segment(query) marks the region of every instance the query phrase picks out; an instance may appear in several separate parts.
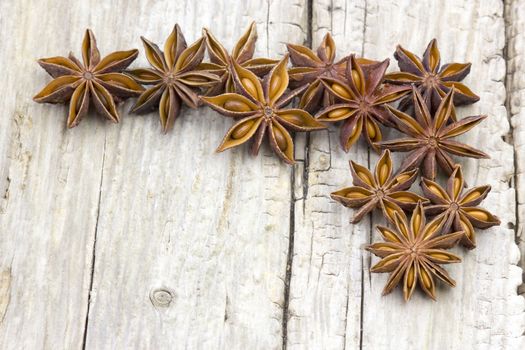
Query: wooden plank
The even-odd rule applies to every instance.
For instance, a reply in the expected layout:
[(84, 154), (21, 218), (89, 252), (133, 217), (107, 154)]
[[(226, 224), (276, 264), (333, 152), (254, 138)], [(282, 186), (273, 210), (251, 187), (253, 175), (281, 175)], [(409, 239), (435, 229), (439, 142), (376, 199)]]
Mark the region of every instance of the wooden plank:
[[(342, 349), (347, 345), (351, 350), (359, 344), (361, 318), (360, 314), (362, 294), (363, 258), (361, 248), (369, 237), (370, 221), (367, 217), (358, 225), (349, 224), (349, 211), (343, 210), (330, 199), (330, 193), (350, 183), (350, 175), (347, 161), (351, 158), (365, 165), (368, 161), (368, 149), (363, 143), (359, 143), (347, 154), (341, 149), (339, 141), (339, 130), (333, 125), (329, 130), (310, 135), (308, 147), (306, 170), (296, 172), (296, 183), (301, 183), (296, 188), (294, 248), (290, 294), (287, 346), (291, 349)], [(314, 1), (312, 21), (313, 45), (316, 49), (327, 31), (331, 32), (336, 43), (338, 54), (352, 52), (362, 55), (365, 14), (363, 1), (340, 3), (328, 1), (322, 2)]]
[[(232, 121), (204, 108), (197, 111), (187, 111), (177, 121), (171, 134), (161, 136), (157, 115), (129, 116), (121, 127), (108, 129), (96, 245), (93, 289), (87, 328), (87, 348), (187, 348), (268, 349), (281, 347), (284, 290), (290, 221), (291, 170), (267, 149), (254, 159), (245, 148), (216, 155), (215, 150)], [(258, 25), (257, 55), (277, 57), (284, 49), (281, 41), (303, 42), (306, 30), (306, 5), (300, 0), (292, 6), (284, 2), (207, 2), (181, 1), (160, 3), (151, 2), (146, 6), (128, 6), (124, 3), (114, 2), (115, 12), (127, 11), (126, 17), (140, 19), (140, 25), (97, 17), (92, 24), (97, 33), (107, 28), (125, 27), (129, 31), (121, 40), (129, 45), (138, 45), (139, 34), (162, 44), (176, 21), (180, 23), (188, 42), (196, 41), (205, 25), (230, 48), (254, 18)], [(134, 66), (146, 65), (143, 54)]]
[[(313, 3), (314, 23), (314, 47), (319, 43), (326, 30), (331, 30), (339, 47), (376, 60), (391, 56), (398, 42), (420, 55), (429, 41), (435, 36), (439, 41), (443, 61), (469, 61), (473, 63), (472, 72), (466, 81), (482, 98), (476, 105), (459, 110), (461, 116), (485, 113), (490, 116), (476, 131), (469, 134), (463, 140), (488, 152), (493, 159), (463, 161), (467, 180), (471, 184), (490, 183), (493, 190), (483, 205), (500, 216), (503, 225), (479, 233), (478, 248), (471, 252), (456, 249), (463, 257), (464, 263), (448, 268), (459, 284), (455, 289), (438, 288), (438, 302), (434, 303), (419, 294), (414, 296), (410, 303), (405, 304), (399, 291), (382, 298), (381, 293), (387, 275), (370, 275), (369, 266), (378, 260), (362, 250), (362, 245), (369, 240), (369, 234), (378, 239), (376, 232), (370, 233), (369, 221), (353, 226), (346, 223), (352, 212), (328, 200), (328, 194), (335, 189), (351, 183), (347, 163), (350, 158), (366, 164), (367, 152), (362, 146), (345, 157), (338, 149), (337, 129), (331, 128), (329, 141), (321, 135), (311, 137), (305, 198), (296, 204), (294, 256), (290, 294), (288, 346), (299, 348), (368, 348), (372, 349), (405, 348), (488, 349), (519, 348), (523, 346), (524, 302), (517, 294), (517, 287), (521, 282), (521, 269), (516, 266), (520, 255), (514, 241), (515, 193), (509, 182), (513, 175), (513, 148), (502, 139), (510, 132), (505, 106), (505, 62), (502, 56), (505, 41), (502, 1), (453, 1), (431, 2), (398, 1), (394, 2), (372, 1), (353, 2), (320, 0)], [(372, 154), (369, 161), (374, 165), (377, 157)], [(392, 61), (391, 70), (395, 69), (396, 63)]]
[[(91, 274), (92, 252), (96, 223), (105, 134), (112, 126), (96, 118), (88, 118), (76, 130), (66, 131), (65, 120), (67, 113), (66, 107), (34, 104), (30, 98), (51, 79), (36, 63), (36, 58), (67, 53), (69, 49), (79, 51), (84, 28), (88, 25), (87, 4), (74, 5), (69, 2), (54, 3), (25, 1), (3, 1), (0, 6), (0, 22), (2, 33), (10, 33), (10, 40), (4, 40), (0, 56), (0, 65), (11, 72), (5, 74), (0, 100), (3, 116), (0, 120), (0, 190), (2, 194), (0, 201), (0, 231), (2, 235), (0, 242), (0, 349), (79, 348), (82, 344)], [(103, 49), (126, 49), (128, 42), (110, 44), (117, 37), (115, 32), (103, 42)], [(69, 21), (76, 18), (74, 25)]]
[[(525, 22), (522, 20), (525, 15), (525, 3), (522, 1), (511, 1), (506, 2), (505, 7), (505, 11), (507, 27), (506, 37), (507, 37), (506, 57), (507, 61), (507, 69), (506, 84), (508, 97), (507, 98), (507, 105), (511, 118), (511, 123), (512, 133), (511, 137), (515, 150), (515, 186), (517, 190), (517, 221), (516, 225), (517, 239), (521, 253), (521, 267), (525, 266), (525, 238), (523, 218), (525, 217), (525, 176), (524, 172), (525, 164), (524, 142), (525, 138), (525, 124), (523, 120), (525, 113), (525, 108), (522, 103), (525, 86), (524, 78), (525, 74), (525, 62), (523, 33), (525, 33)], [(521, 294), (525, 292), (524, 284), (522, 284)]]

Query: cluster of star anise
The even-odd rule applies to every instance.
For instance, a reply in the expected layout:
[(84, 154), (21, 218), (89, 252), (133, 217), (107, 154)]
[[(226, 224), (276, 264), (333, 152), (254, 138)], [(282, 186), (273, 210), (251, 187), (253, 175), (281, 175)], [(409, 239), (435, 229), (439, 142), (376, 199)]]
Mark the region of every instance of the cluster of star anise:
[[(369, 135), (367, 139), (374, 149), (384, 149), (373, 173), (366, 168), (351, 161), (350, 166), (354, 186), (342, 189), (331, 194), (332, 198), (345, 206), (358, 209), (352, 222), (356, 223), (375, 208), (379, 208), (393, 228), (378, 226), (378, 230), (384, 241), (371, 244), (366, 249), (382, 259), (371, 268), (371, 272), (391, 272), (382, 294), (388, 294), (401, 282), (405, 300), (409, 300), (417, 284), (430, 298), (435, 299), (436, 278), (453, 287), (456, 283), (440, 265), (461, 262), (459, 257), (447, 251), (458, 243), (470, 249), (475, 248), (475, 228), (483, 229), (500, 224), (499, 219), (488, 211), (478, 206), (489, 193), (490, 185), (466, 189), (461, 165), (457, 164), (453, 157), (489, 158), (485, 153), (452, 139), (467, 132), (481, 122), (486, 116), (474, 116), (457, 119), (454, 106), (476, 102), (479, 98), (460, 82), (469, 72), (470, 64), (451, 63), (440, 67), (440, 54), (435, 40), (431, 40), (422, 59), (399, 46), (394, 54), (401, 71), (382, 75), (380, 80), (387, 82), (382, 89), (392, 89), (388, 84), (409, 89), (406, 95), (400, 89), (396, 98), (403, 97), (397, 109), (383, 103), (380, 107), (387, 111), (383, 115), (404, 136), (390, 141), (375, 140)], [(336, 80), (325, 79), (327, 87), (341, 98), (355, 94), (358, 90), (347, 74), (348, 85), (344, 86)], [(327, 107), (320, 113), (329, 117), (329, 113), (348, 114), (356, 120), (358, 113), (342, 103)], [(409, 152), (395, 173), (390, 152)], [(416, 180), (417, 172), (421, 173), (422, 196), (408, 190)], [(444, 188), (437, 182), (438, 168), (449, 178)], [(378, 80), (364, 74), (364, 92), (370, 81)], [(341, 142), (351, 144), (356, 141), (342, 134)], [(359, 106), (365, 105), (369, 111), (370, 106), (362, 102)], [(410, 212), (410, 220), (405, 211)]]
[[(138, 55), (138, 50), (120, 51), (101, 58), (92, 32), (87, 29), (82, 46), (82, 62), (73, 55), (42, 59), (37, 62), (55, 79), (33, 98), (36, 102), (69, 103), (68, 127), (75, 127), (87, 113), (91, 102), (99, 113), (114, 122), (121, 120), (115, 104), (126, 98), (138, 97), (131, 112), (142, 113), (158, 108), (162, 130), (167, 133), (185, 105), (195, 109), (203, 103), (225, 116), (232, 117), (235, 122), (227, 133), (217, 151), (222, 151), (252, 141), (252, 154), (257, 154), (265, 137), (275, 154), (288, 164), (294, 163), (293, 132), (323, 130), (329, 123), (341, 122), (340, 139), (342, 148), (347, 152), (362, 136), (374, 151), (384, 150), (373, 175), (366, 167), (350, 162), (354, 186), (333, 193), (332, 197), (346, 206), (359, 209), (353, 219), (354, 224), (375, 208), (379, 208), (394, 228), (377, 227), (386, 242), (372, 244), (367, 249), (383, 259), (372, 268), (372, 272), (392, 272), (384, 291), (388, 293), (403, 279), (404, 299), (409, 299), (417, 283), (430, 297), (435, 298), (435, 277), (451, 285), (453, 281), (439, 265), (461, 261), (458, 257), (445, 251), (461, 241), (468, 248), (475, 248), (475, 228), (486, 228), (500, 223), (496, 217), (478, 206), (490, 190), (490, 186), (477, 187), (465, 192), (462, 171), (452, 156), (487, 158), (487, 154), (452, 139), (465, 133), (482, 121), (484, 115), (457, 119), (454, 106), (476, 102), (480, 98), (460, 82), (470, 71), (470, 64), (453, 63), (440, 66), (440, 54), (435, 40), (431, 41), (422, 59), (399, 46), (394, 55), (402, 71), (386, 74), (390, 60), (376, 61), (349, 55), (336, 61), (336, 47), (331, 35), (327, 33), (316, 53), (304, 46), (287, 44), (288, 53), (281, 59), (253, 58), (257, 36), (254, 22), (229, 53), (207, 28), (202, 37), (189, 46), (177, 24), (165, 42), (163, 50), (149, 40), (142, 38), (147, 59), (152, 67), (126, 70)], [(382, 127), (392, 128), (406, 135), (395, 140), (383, 141)], [(395, 174), (390, 152), (409, 152)], [(417, 178), (419, 168), (422, 175), (423, 197), (408, 190)], [(439, 167), (450, 178), (445, 189), (435, 182)], [(398, 110), (389, 105), (399, 100)], [(413, 211), (410, 221), (404, 210)], [(435, 217), (426, 224), (426, 215)], [(210, 62), (203, 62), (207, 51)], [(297, 107), (286, 107), (297, 100)]]

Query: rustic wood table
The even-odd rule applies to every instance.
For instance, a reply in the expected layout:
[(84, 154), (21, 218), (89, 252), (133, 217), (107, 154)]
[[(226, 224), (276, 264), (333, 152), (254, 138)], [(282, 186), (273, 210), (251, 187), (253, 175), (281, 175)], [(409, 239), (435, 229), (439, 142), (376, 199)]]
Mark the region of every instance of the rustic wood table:
[[(0, 2), (0, 29), (3, 36), (0, 57), (4, 83), (1, 88), (0, 155), (0, 349), (458, 349), (524, 349), (525, 311), (519, 246), (524, 254), (521, 219), (525, 212), (525, 1), (489, 0), (306, 0), (228, 1), (51, 0), (5, 0)], [(132, 100), (118, 106), (124, 120), (115, 126), (91, 112), (76, 129), (66, 130), (67, 107), (32, 103), (31, 97), (50, 79), (36, 63), (36, 58), (79, 52), (85, 27), (94, 29), (102, 53), (138, 47), (142, 52), (133, 67), (146, 65), (140, 34), (161, 44), (178, 21), (189, 43), (197, 39), (206, 25), (229, 49), (253, 19), (258, 23), (257, 55), (277, 57), (286, 51), (285, 42), (310, 44), (315, 48), (328, 30), (333, 34), (340, 54), (351, 52), (374, 59), (391, 58), (398, 43), (420, 55), (431, 38), (437, 38), (443, 61), (472, 62), (472, 70), (465, 82), (482, 98), (477, 104), (459, 110), (460, 115), (488, 114), (487, 120), (463, 139), (493, 156), (490, 160), (463, 160), (467, 182), (493, 186), (484, 206), (501, 217), (502, 225), (479, 233), (477, 250), (460, 252), (464, 262), (446, 267), (457, 282), (456, 288), (438, 288), (436, 303), (417, 292), (409, 303), (404, 302), (400, 291), (381, 297), (386, 274), (370, 274), (369, 267), (377, 260), (362, 248), (377, 235), (371, 224), (383, 221), (376, 215), (354, 226), (349, 223), (352, 212), (331, 200), (329, 193), (351, 183), (348, 159), (373, 165), (378, 158), (362, 141), (347, 154), (339, 148), (337, 127), (308, 136), (296, 135), (296, 165), (288, 166), (277, 159), (265, 145), (259, 157), (250, 157), (246, 147), (218, 154), (214, 152), (232, 121), (206, 108), (184, 111), (170, 134), (162, 135), (156, 112), (142, 116), (128, 114)], [(398, 69), (393, 59), (389, 71)]]

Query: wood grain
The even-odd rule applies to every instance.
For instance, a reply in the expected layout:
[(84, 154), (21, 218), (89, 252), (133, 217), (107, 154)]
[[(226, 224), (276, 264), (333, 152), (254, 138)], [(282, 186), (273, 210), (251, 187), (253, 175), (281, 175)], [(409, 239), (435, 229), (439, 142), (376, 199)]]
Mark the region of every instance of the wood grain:
[[(520, 234), (525, 192), (522, 188), (522, 101), (524, 1), (501, 2), (497, 0), (393, 1), (366, 0), (168, 1), (111, 0), (67, 1), (0, 1), (0, 33), (5, 33), (0, 58), (4, 81), (0, 101), (4, 117), (0, 119), (0, 310), (0, 349), (341, 349), (519, 349), (524, 348), (525, 302), (516, 292), (522, 277), (514, 231)], [(463, 140), (493, 155), (490, 161), (462, 161), (469, 184), (492, 184), (492, 192), (483, 205), (500, 216), (503, 226), (478, 232), (478, 248), (470, 252), (456, 249), (465, 262), (447, 268), (459, 284), (454, 289), (438, 288), (438, 302), (431, 302), (418, 293), (408, 305), (397, 291), (383, 298), (380, 294), (387, 275), (370, 275), (369, 268), (376, 260), (362, 248), (377, 236), (371, 225), (381, 221), (378, 214), (354, 226), (348, 223), (353, 212), (330, 200), (329, 193), (350, 183), (349, 158), (372, 167), (378, 159), (362, 142), (347, 154), (340, 150), (337, 127), (305, 137), (296, 135), (296, 165), (290, 168), (279, 161), (266, 146), (255, 159), (243, 148), (218, 154), (213, 152), (232, 122), (205, 108), (184, 111), (169, 135), (162, 135), (156, 112), (139, 117), (128, 113), (132, 101), (118, 107), (124, 121), (114, 126), (91, 112), (76, 129), (65, 130), (66, 107), (34, 104), (30, 98), (50, 79), (36, 63), (36, 58), (79, 52), (84, 29), (93, 28), (102, 54), (137, 47), (142, 53), (132, 67), (146, 66), (139, 35), (161, 44), (178, 21), (189, 43), (197, 39), (206, 25), (229, 49), (253, 19), (258, 25), (257, 55), (275, 57), (284, 54), (286, 42), (319, 44), (326, 31), (332, 31), (339, 53), (352, 52), (374, 59), (391, 58), (391, 70), (397, 69), (392, 54), (398, 43), (420, 55), (431, 38), (438, 38), (443, 60), (474, 63), (466, 83), (482, 97), (480, 103), (460, 110), (460, 115), (489, 114), (487, 121)]]
[[(517, 288), (521, 281), (521, 269), (516, 266), (520, 255), (514, 241), (515, 210), (514, 189), (509, 185), (513, 175), (513, 146), (505, 142), (510, 131), (505, 106), (505, 61), (502, 56), (505, 43), (503, 4), (498, 1), (444, 1), (440, 2), (412, 1), (319, 1), (313, 2), (313, 47), (320, 42), (326, 31), (331, 31), (340, 49), (375, 59), (392, 58), (390, 70), (398, 68), (391, 55), (398, 43), (421, 55), (429, 40), (436, 37), (440, 45), (443, 64), (449, 60), (473, 62), (472, 72), (466, 81), (481, 97), (481, 103), (460, 110), (461, 116), (484, 113), (490, 116), (480, 128), (466, 136), (463, 140), (492, 154), (492, 160), (462, 160), (467, 181), (472, 184), (490, 183), (493, 190), (483, 205), (501, 216), (503, 225), (478, 233), (478, 249), (469, 252), (456, 249), (463, 257), (463, 264), (447, 267), (459, 285), (453, 289), (439, 288), (436, 304), (418, 293), (407, 305), (398, 290), (387, 297), (380, 297), (387, 275), (369, 274), (369, 267), (378, 260), (362, 250), (364, 244), (379, 237), (366, 220), (355, 226), (347, 223), (353, 212), (331, 201), (327, 195), (334, 190), (351, 184), (348, 163), (349, 158), (374, 167), (378, 156), (369, 152), (362, 142), (347, 155), (340, 151), (337, 128), (331, 128), (329, 141), (324, 135), (311, 135), (309, 147), (309, 165), (301, 200), (296, 203), (294, 258), (290, 297), (289, 346), (293, 348), (359, 348), (380, 349), (399, 348), (458, 349), (503, 348), (516, 349), (523, 345), (524, 305), (523, 298), (517, 295)], [(374, 223), (380, 222), (379, 215), (374, 215)]]
[[(525, 89), (525, 41), (522, 34), (525, 33), (525, 2), (521, 1), (507, 1), (505, 6), (506, 24), (506, 32), (507, 44), (505, 54), (507, 65), (506, 85), (507, 91), (507, 106), (510, 116), (512, 134), (509, 134), (508, 140), (513, 144), (515, 151), (515, 180), (514, 184), (517, 191), (516, 201), (517, 207), (516, 229), (517, 235), (516, 239), (520, 248), (521, 254), (521, 267), (525, 266), (525, 237), (523, 219), (525, 216), (525, 187), (524, 180), (525, 156), (524, 151), (525, 129), (525, 124), (523, 120), (525, 115), (525, 107), (522, 102)], [(525, 293), (525, 285), (521, 285), (521, 293)]]

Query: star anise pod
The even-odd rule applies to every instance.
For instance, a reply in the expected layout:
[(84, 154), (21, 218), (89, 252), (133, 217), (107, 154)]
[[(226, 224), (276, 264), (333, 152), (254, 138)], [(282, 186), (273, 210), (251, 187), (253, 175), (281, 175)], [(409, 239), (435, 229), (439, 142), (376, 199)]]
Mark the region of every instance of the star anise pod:
[(464, 192), (464, 180), (461, 165), (457, 165), (447, 182), (446, 189), (443, 189), (440, 185), (433, 181), (424, 178), (421, 185), (425, 195), (434, 205), (426, 207), (427, 213), (434, 215), (444, 215), (447, 220), (443, 231), (448, 231), (451, 227), (457, 231), (463, 231), (465, 234), (461, 241), (463, 245), (470, 249), (475, 248), (476, 244), (474, 227), (484, 229), (500, 224), (500, 220), (495, 216), (486, 210), (477, 206), (484, 200), (491, 189), (490, 185), (476, 187)]
[(114, 52), (101, 59), (94, 34), (91, 30), (87, 28), (82, 45), (82, 62), (71, 53), (66, 57), (59, 56), (41, 59), (37, 61), (54, 79), (33, 98), (38, 103), (59, 103), (64, 104), (69, 102), (69, 111), (66, 125), (70, 128), (75, 127), (88, 112), (91, 100), (97, 111), (106, 118), (116, 123), (120, 122), (120, 117), (116, 108), (116, 103), (126, 98), (139, 95), (143, 91), (142, 87), (133, 80), (121, 72), (134, 61), (138, 54), (138, 50), (120, 51)]
[(374, 175), (366, 168), (350, 160), (350, 168), (353, 179), (354, 186), (342, 189), (332, 193), (331, 198), (350, 208), (360, 208), (354, 216), (351, 222), (356, 223), (360, 221), (366, 214), (377, 208), (381, 208), (384, 217), (393, 222), (394, 218), (394, 212), (398, 212), (402, 215), (405, 215), (402, 209), (409, 210), (413, 210), (419, 201), (428, 202), (428, 200), (406, 190), (410, 188), (417, 176), (417, 169), (401, 173), (397, 175), (393, 175), (393, 166), (390, 153), (388, 150), (384, 151), (375, 168)]
[(216, 39), (208, 29), (203, 29), (203, 34), (207, 39), (207, 47), (211, 63), (207, 62), (201, 64), (198, 68), (220, 76), (220, 81), (210, 87), (206, 93), (208, 95), (215, 95), (223, 93), (231, 93), (235, 92), (232, 71), (232, 60), (241, 66), (253, 72), (258, 76), (262, 76), (268, 73), (278, 61), (266, 58), (253, 58), (257, 36), (255, 22), (252, 22), (246, 32), (240, 38), (236, 44), (231, 54), (229, 54), (222, 44)]
[[(467, 86), (460, 82), (469, 74), (471, 65), (470, 63), (452, 63), (446, 64), (440, 67), (440, 53), (438, 49), (436, 39), (431, 40), (424, 53), (422, 59), (416, 55), (400, 46), (398, 46), (394, 55), (401, 71), (387, 74), (385, 80), (391, 83), (406, 85), (415, 85), (423, 97), (428, 107), (432, 112), (436, 110), (444, 96), (451, 90), (455, 90), (454, 99), (454, 105), (460, 105), (471, 104), (478, 101), (479, 97), (470, 90)], [(412, 103), (409, 96), (400, 102), (399, 109), (404, 110)]]
[(158, 106), (162, 129), (165, 133), (172, 127), (175, 120), (179, 114), (182, 103), (192, 108), (198, 108), (199, 100), (196, 89), (208, 87), (219, 81), (219, 77), (208, 72), (195, 70), (197, 66), (202, 62), (205, 51), (205, 37), (201, 38), (188, 47), (179, 26), (175, 25), (174, 29), (166, 41), (163, 53), (157, 45), (141, 36), (145, 50), (147, 59), (153, 68), (134, 69), (126, 72), (141, 84), (153, 85), (141, 94), (132, 108), (133, 113), (146, 113)]
[(453, 102), (454, 90), (450, 90), (442, 101), (433, 117), (419, 92), (414, 86), (413, 91), (413, 99), (416, 119), (396, 109), (388, 107), (400, 131), (408, 137), (376, 143), (380, 148), (403, 152), (410, 152), (401, 165), (399, 171), (407, 171), (421, 166), (423, 176), (433, 181), (436, 177), (438, 165), (448, 176), (454, 171), (455, 163), (451, 157), (453, 155), (475, 158), (490, 158), (487, 154), (460, 142), (451, 140), (451, 138), (464, 134), (482, 121), (487, 116), (472, 116), (464, 118), (456, 122), (448, 123), (453, 110)]
[(373, 144), (382, 140), (382, 134), (377, 122), (390, 126), (396, 126), (390, 120), (389, 114), (385, 107), (387, 103), (395, 101), (402, 97), (410, 91), (410, 87), (399, 85), (382, 85), (385, 72), (389, 64), (388, 58), (380, 63), (364, 65), (359, 63), (352, 54), (347, 60), (346, 74), (344, 80), (333, 78), (322, 78), (321, 80), (324, 86), (331, 94), (342, 102), (325, 108), (317, 113), (316, 118), (321, 121), (328, 122), (335, 122), (344, 120), (340, 134), (340, 139), (343, 149), (347, 152), (358, 139), (360, 135), (364, 134), (368, 142), (377, 152), (378, 148)]
[(440, 265), (460, 262), (461, 258), (445, 250), (454, 246), (463, 237), (463, 231), (445, 234), (441, 234), (445, 221), (444, 216), (439, 216), (427, 224), (423, 204), (419, 203), (413, 211), (410, 222), (396, 212), (394, 213), (395, 229), (379, 226), (377, 228), (385, 242), (371, 244), (366, 249), (382, 259), (371, 268), (371, 272), (381, 273), (386, 272), (391, 272), (383, 291), (383, 296), (389, 293), (402, 281), (404, 298), (407, 302), (412, 295), (417, 283), (430, 298), (435, 299), (435, 277), (454, 288), (455, 282)]
[(288, 87), (289, 79), (287, 70), (288, 54), (269, 72), (262, 82), (255, 74), (233, 62), (235, 87), (238, 93), (227, 93), (213, 97), (201, 97), (206, 104), (221, 114), (236, 118), (242, 118), (227, 133), (218, 149), (219, 152), (243, 144), (253, 138), (252, 154), (257, 155), (264, 136), (268, 134), (270, 144), (275, 153), (284, 161), (290, 164), (294, 164), (294, 146), (292, 137), (287, 129), (295, 131), (308, 131), (324, 129), (324, 125), (316, 120), (306, 111), (299, 109), (289, 109), (283, 108), (305, 89), (303, 88), (296, 89), (285, 94)]
[[(310, 112), (318, 110), (321, 103), (323, 107), (327, 107), (335, 103), (335, 97), (326, 90), (321, 82), (321, 78), (342, 78), (344, 79), (348, 57), (345, 57), (335, 63), (336, 51), (336, 45), (330, 33), (327, 33), (315, 53), (309, 48), (301, 45), (287, 44), (291, 62), (293, 67), (289, 69), (290, 83), (291, 87), (298, 87), (308, 84), (309, 86), (302, 96), (299, 105), (302, 108)], [(362, 58), (356, 58), (356, 61), (361, 64), (369, 64), (377, 62)]]

